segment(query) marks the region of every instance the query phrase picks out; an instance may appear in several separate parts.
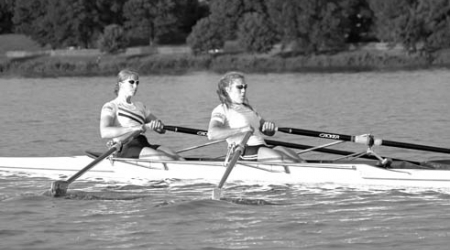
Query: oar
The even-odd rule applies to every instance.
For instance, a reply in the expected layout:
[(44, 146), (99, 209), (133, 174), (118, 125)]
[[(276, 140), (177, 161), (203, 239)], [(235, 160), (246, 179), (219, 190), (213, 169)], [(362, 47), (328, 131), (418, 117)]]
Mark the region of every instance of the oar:
[(197, 129), (184, 127), (176, 126), (166, 125), (165, 124), (164, 129), (167, 130), (175, 132), (185, 133), (190, 134), (203, 136), (207, 136), (207, 130)]
[(365, 144), (367, 145), (369, 144), (386, 146), (393, 147), (426, 151), (450, 154), (450, 149), (416, 144), (401, 142), (380, 139), (376, 139), (366, 136), (355, 136), (351, 135), (339, 134), (327, 132), (315, 131), (302, 129), (283, 127), (281, 128), (277, 128), (278, 131), (285, 133), (307, 136), (327, 139), (347, 141)]
[(107, 151), (98, 157), (93, 161), (74, 175), (68, 179), (64, 181), (55, 181), (51, 183), (51, 192), (54, 198), (55, 197), (59, 197), (64, 196), (67, 192), (68, 187), (70, 183), (71, 183), (81, 176), (85, 173), (104, 159), (120, 149), (121, 145), (123, 145), (129, 142), (134, 138), (142, 132), (140, 131), (136, 131), (131, 134), (122, 140), (118, 142), (117, 142)]
[[(269, 140), (265, 139), (266, 143), (270, 145), (276, 146), (280, 146), (302, 150), (314, 148), (311, 146), (301, 144), (285, 142), (281, 141)], [(326, 148), (317, 148), (312, 151), (314, 151), (331, 154), (341, 155), (345, 156), (357, 154), (355, 152), (339, 150)], [(359, 158), (378, 160), (378, 158), (372, 155), (360, 155)], [(418, 162), (407, 160), (388, 157), (391, 159), (395, 161), (404, 161), (420, 165), (420, 162)]]
[[(165, 126), (165, 129), (171, 131), (203, 136), (207, 136), (207, 130), (191, 128), (175, 126)], [(266, 143), (270, 145), (277, 146), (281, 146), (290, 148), (299, 149), (303, 150), (313, 148), (312, 146), (286, 142), (271, 140), (265, 139)], [(314, 151), (345, 156), (355, 154), (355, 152), (346, 151), (331, 149), (323, 148), (319, 148), (314, 150)], [(378, 160), (375, 156), (369, 155), (363, 155), (359, 158), (369, 159), (373, 159)], [(418, 162), (394, 158), (390, 159), (397, 161), (405, 161), (410, 162), (416, 164), (421, 164)], [(285, 131), (281, 131), (279, 127), (278, 129), (281, 133)], [(289, 128), (280, 128), (284, 130)], [(315, 131), (308, 131), (313, 132), (318, 133)], [(308, 134), (313, 134), (312, 132)], [(331, 133), (326, 133), (329, 134)], [(344, 136), (346, 135), (341, 135)], [(330, 136), (333, 137), (335, 136)]]
[(222, 190), (222, 188), (226, 181), (228, 177), (239, 158), (242, 154), (245, 148), (245, 146), (248, 140), (252, 134), (252, 132), (247, 132), (241, 142), (237, 145), (233, 155), (231, 157), (226, 166), (226, 170), (219, 183), (217, 187), (213, 191), (212, 195), (212, 199), (217, 200), (219, 200), (221, 196)]

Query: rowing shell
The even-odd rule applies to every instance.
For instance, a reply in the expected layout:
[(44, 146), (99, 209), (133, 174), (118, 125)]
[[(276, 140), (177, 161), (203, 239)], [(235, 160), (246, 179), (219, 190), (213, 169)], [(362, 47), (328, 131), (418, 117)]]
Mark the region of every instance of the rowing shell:
[[(257, 183), (278, 184), (314, 184), (331, 183), (346, 186), (352, 186), (379, 187), (383, 186), (393, 188), (412, 187), (450, 190), (450, 170), (440, 169), (432, 169), (388, 168), (378, 167), (372, 164), (373, 162), (363, 160), (356, 162), (339, 163), (335, 162), (327, 163), (319, 162), (286, 164), (253, 162), (246, 162), (238, 161), (227, 182), (239, 182), (247, 184)], [(107, 159), (102, 161), (79, 179), (88, 180), (99, 180), (129, 183), (140, 183), (149, 181), (170, 179), (191, 180), (206, 182), (217, 183), (223, 175), (225, 168), (222, 161), (206, 160), (170, 161), (153, 161), (140, 159)], [(14, 174), (25, 174), (29, 176), (34, 176), (64, 179), (79, 171), (81, 166), (86, 165), (93, 161), (91, 157), (85, 155), (69, 157), (0, 157), (0, 174), (4, 176)]]

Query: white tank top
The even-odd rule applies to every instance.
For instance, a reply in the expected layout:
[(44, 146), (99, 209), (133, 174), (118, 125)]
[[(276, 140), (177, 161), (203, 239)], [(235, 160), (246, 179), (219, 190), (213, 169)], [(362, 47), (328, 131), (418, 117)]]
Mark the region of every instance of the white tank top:
[[(243, 105), (237, 105), (231, 108), (227, 108), (225, 104), (220, 104), (213, 110), (211, 115), (211, 119), (219, 122), (230, 128), (239, 128), (244, 127), (248, 125), (252, 126), (254, 129), (253, 135), (248, 139), (247, 145), (252, 146), (264, 144), (265, 146), (264, 136), (259, 129), (261, 122), (262, 118), (256, 111), (252, 110), (248, 107)], [(234, 136), (227, 138), (227, 143), (230, 144), (236, 143), (240, 143), (243, 138), (243, 134)]]

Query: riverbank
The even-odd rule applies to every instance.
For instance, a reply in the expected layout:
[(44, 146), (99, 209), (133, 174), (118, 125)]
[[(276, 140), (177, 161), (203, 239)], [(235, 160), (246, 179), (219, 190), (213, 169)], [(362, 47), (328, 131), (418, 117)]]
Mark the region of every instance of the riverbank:
[(253, 55), (238, 53), (228, 53), (208, 54), (197, 56), (187, 53), (159, 54), (155, 53), (143, 54), (93, 55), (71, 56), (53, 56), (46, 54), (39, 54), (35, 56), (12, 58), (5, 58), (0, 61), (0, 77), (48, 77), (71, 76), (108, 76), (115, 75), (122, 68), (132, 68), (138, 70), (142, 75), (163, 74), (183, 74), (198, 71), (207, 71), (221, 73), (232, 70), (237, 70), (249, 73), (281, 73), (304, 72), (344, 72), (377, 71), (410, 70), (429, 68), (441, 68), (450, 66), (450, 52), (440, 52), (432, 55), (410, 54), (396, 51), (360, 50), (356, 50), (329, 55), (303, 56), (287, 56), (282, 54), (268, 55)]

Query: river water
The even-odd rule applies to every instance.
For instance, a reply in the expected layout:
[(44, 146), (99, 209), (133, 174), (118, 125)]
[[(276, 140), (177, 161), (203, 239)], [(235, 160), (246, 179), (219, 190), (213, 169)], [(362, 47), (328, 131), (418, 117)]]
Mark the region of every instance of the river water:
[[(222, 201), (210, 201), (211, 191), (215, 183), (187, 183), (177, 180), (167, 180), (140, 186), (101, 182), (79, 182), (76, 191), (70, 191), (66, 198), (59, 199), (50, 197), (47, 191), (52, 180), (0, 172), (0, 249), (412, 249), (448, 249), (450, 230), (450, 195), (432, 190), (378, 190), (359, 188), (341, 188), (331, 185), (309, 186), (262, 186), (227, 183), (226, 199)], [(274, 121), (279, 127), (291, 127), (354, 135), (370, 133), (379, 138), (448, 148), (450, 137), (449, 117), (450, 72), (443, 70), (316, 74), (248, 74), (248, 96), (252, 105), (268, 120)], [(114, 77), (28, 79), (24, 78), (0, 79), (0, 156), (66, 156), (83, 154), (85, 150), (105, 151), (105, 142), (99, 138), (98, 124), (101, 105), (113, 98)], [(206, 129), (211, 110), (219, 103), (215, 91), (219, 75), (203, 72), (180, 76), (141, 76), (140, 88), (135, 99), (145, 102), (165, 124)], [(152, 142), (167, 145), (177, 150), (204, 143), (207, 139), (197, 136), (168, 132), (164, 135), (147, 134)], [(414, 160), (442, 159), (448, 157), (440, 154), (379, 147), (376, 151), (383, 155)], [(277, 133), (272, 139), (314, 145), (330, 142), (319, 139)], [(225, 153), (225, 145), (218, 145), (186, 152), (186, 156), (218, 156)], [(346, 143), (336, 149), (363, 151), (364, 146)], [(310, 157), (320, 157), (313, 153)]]

